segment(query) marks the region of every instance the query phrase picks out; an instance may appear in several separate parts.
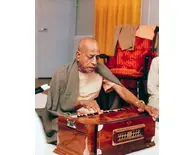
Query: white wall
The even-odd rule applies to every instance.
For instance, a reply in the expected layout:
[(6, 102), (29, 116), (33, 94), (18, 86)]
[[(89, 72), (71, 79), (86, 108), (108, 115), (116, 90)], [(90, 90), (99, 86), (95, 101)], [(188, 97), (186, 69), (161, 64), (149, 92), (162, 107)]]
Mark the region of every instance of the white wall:
[[(39, 77), (40, 78), (51, 77), (56, 71), (59, 68), (63, 65), (69, 63), (71, 60), (72, 62), (74, 43), (74, 39), (76, 26), (75, 21), (76, 23), (76, 0), (36, 0), (36, 6), (38, 6), (36, 9), (36, 25), (35, 32), (36, 40), (35, 49), (36, 53), (35, 68), (35, 78)], [(42, 28), (47, 28), (47, 31), (41, 31)]]
[(141, 22), (140, 23), (144, 25), (159, 25), (159, 0), (142, 0), (141, 18)]
[[(38, 61), (38, 46), (35, 46), (35, 78), (38, 78), (38, 68), (39, 70)], [(38, 17), (39, 13), (39, 7), (38, 9), (39, 6), (39, 2), (38, 4), (36, 0), (35, 2), (35, 17)], [(35, 18), (35, 30), (39, 29), (38, 28), (38, 18)], [(35, 45), (39, 44), (38, 43), (38, 37), (35, 32)]]
[(76, 31), (74, 39), (74, 44), (73, 59), (75, 59), (77, 48), (78, 50), (78, 46), (79, 40), (85, 37), (93, 37), (94, 33), (94, 0), (78, 0), (77, 9), (77, 16), (76, 27)]
[[(142, 0), (142, 4), (141, 7), (142, 5), (141, 12), (141, 19), (140, 24), (147, 25), (159, 25), (159, 0)], [(158, 45), (157, 52), (158, 54), (159, 52), (159, 47)]]
[(94, 0), (78, 0), (77, 11), (77, 20), (76, 31), (76, 35), (93, 35), (94, 33)]

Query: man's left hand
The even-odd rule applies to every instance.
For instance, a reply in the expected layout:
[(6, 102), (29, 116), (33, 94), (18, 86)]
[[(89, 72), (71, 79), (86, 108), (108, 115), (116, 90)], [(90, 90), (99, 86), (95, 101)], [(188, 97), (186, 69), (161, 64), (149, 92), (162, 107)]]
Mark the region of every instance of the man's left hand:
[(157, 108), (150, 106), (146, 105), (144, 109), (146, 111), (153, 117), (156, 118), (158, 118), (159, 114), (159, 110)]

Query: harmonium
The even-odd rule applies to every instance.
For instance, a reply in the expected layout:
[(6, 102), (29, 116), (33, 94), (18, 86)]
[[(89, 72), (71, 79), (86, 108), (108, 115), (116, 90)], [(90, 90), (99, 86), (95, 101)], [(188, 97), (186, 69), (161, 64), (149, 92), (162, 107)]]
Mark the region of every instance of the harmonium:
[(134, 108), (120, 108), (122, 109), (109, 110), (105, 111), (101, 114), (76, 115), (68, 116), (58, 116), (58, 140), (56, 148), (54, 152), (60, 155), (123, 155), (146, 148), (151, 147), (155, 145), (154, 141), (155, 131), (155, 122), (151, 116), (146, 112), (140, 113)]

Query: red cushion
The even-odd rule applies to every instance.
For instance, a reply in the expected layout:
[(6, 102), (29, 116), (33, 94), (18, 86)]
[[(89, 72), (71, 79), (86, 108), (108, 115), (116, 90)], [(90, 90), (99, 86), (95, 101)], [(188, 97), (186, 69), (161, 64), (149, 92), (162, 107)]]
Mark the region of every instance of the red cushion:
[(116, 58), (114, 56), (110, 56), (109, 59), (109, 60), (105, 65), (109, 68), (115, 68), (116, 66)]
[(137, 77), (135, 78), (143, 76), (143, 73), (141, 72), (136, 71), (135, 69), (121, 68), (114, 68), (110, 69), (113, 74), (117, 76), (124, 77)]
[(133, 51), (127, 50), (122, 50), (119, 43), (117, 43), (116, 52), (116, 68), (123, 68), (134, 69), (138, 71), (140, 71), (142, 68), (142, 62), (144, 57), (143, 56), (147, 53), (148, 53), (151, 47), (151, 45), (152, 41), (150, 40), (137, 37), (136, 36), (134, 49)]
[[(146, 54), (148, 57), (148, 61), (147, 59), (148, 63), (147, 70), (149, 73), (150, 66), (153, 58), (157, 56), (157, 52), (148, 52), (150, 53), (146, 53), (144, 56), (145, 58)], [(142, 68), (141, 69), (144, 67), (145, 61), (144, 59), (141, 61), (141, 64)]]

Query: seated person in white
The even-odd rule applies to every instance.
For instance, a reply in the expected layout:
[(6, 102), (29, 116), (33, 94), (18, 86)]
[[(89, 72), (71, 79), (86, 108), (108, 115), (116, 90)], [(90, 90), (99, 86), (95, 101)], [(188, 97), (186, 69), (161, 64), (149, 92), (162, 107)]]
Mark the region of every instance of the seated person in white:
[(159, 109), (159, 57), (155, 57), (152, 61), (149, 72), (148, 76), (147, 89), (150, 96), (149, 97), (148, 105), (149, 105), (158, 109)]

